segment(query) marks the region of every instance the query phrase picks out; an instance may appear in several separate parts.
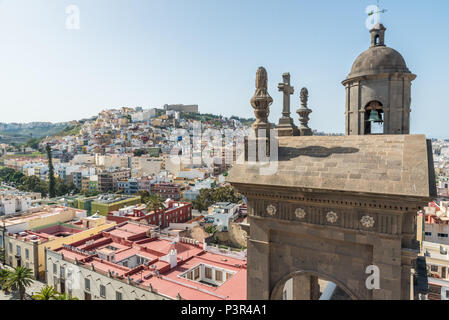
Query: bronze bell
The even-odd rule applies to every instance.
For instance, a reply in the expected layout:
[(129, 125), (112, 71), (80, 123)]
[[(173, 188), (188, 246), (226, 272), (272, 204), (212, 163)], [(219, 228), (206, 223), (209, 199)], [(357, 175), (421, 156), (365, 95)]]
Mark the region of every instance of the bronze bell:
[(376, 110), (371, 110), (370, 113), (368, 121), (371, 122), (378, 123), (382, 123), (383, 121), (378, 111)]

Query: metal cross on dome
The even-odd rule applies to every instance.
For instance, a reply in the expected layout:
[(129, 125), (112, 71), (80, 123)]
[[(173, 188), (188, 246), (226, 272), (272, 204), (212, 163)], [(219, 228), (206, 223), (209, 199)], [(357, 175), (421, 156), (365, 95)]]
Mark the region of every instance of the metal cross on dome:
[(380, 7), (379, 0), (377, 0), (377, 11), (370, 11), (368, 14), (368, 16), (373, 16), (371, 15), (377, 14), (379, 17), (379, 23), (380, 21), (380, 13), (384, 13), (387, 12), (387, 9), (382, 9), (381, 11)]

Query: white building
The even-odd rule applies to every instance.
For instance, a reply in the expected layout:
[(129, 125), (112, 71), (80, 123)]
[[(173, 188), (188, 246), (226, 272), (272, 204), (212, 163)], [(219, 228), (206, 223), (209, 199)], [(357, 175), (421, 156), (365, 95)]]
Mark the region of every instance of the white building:
[(132, 122), (139, 122), (148, 121), (152, 118), (156, 116), (156, 108), (151, 108), (151, 109), (140, 111), (132, 114), (131, 116)]
[(18, 195), (17, 196), (11, 195), (0, 195), (0, 215), (9, 215), (26, 211), (31, 207), (31, 198), (29, 197)]
[(238, 217), (239, 213), (239, 205), (235, 203), (225, 202), (218, 202), (213, 205), (208, 209), (209, 215), (213, 220), (213, 225), (222, 231), (227, 231), (229, 226), (229, 221), (233, 222)]

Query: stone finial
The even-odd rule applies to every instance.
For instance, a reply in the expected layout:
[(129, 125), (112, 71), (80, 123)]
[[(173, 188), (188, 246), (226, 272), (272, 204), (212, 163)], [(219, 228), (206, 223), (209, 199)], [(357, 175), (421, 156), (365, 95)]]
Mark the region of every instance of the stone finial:
[(250, 99), (251, 105), (254, 109), (254, 112), (256, 119), (252, 127), (256, 130), (260, 128), (267, 128), (268, 126), (269, 106), (273, 103), (273, 99), (268, 93), (267, 89), (268, 83), (268, 78), (266, 69), (263, 67), (259, 67), (256, 74), (256, 83), (255, 81), (256, 88), (254, 96)]
[(299, 129), (300, 133), (300, 135), (305, 136), (311, 136), (312, 134), (312, 130), (308, 127), (309, 115), (309, 114), (313, 111), (308, 108), (307, 103), (308, 105), (308, 91), (306, 87), (302, 88), (300, 94), (301, 106), (297, 111), (297, 112), (299, 116), (299, 120), (301, 124)]

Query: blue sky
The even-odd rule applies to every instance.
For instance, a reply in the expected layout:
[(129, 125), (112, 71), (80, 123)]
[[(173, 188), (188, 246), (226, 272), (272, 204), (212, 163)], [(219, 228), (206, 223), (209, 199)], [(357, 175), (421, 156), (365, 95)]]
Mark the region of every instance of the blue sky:
[[(269, 119), (276, 123), (281, 115), (282, 94), (276, 90), (284, 72), (290, 72), (296, 90), (292, 104), (293, 111), (299, 108), (299, 89), (305, 85), (310, 93), (309, 106), (313, 110), (310, 123), (312, 128), (328, 132), (343, 132), (345, 92), (341, 82), (347, 75), (355, 58), (369, 47), (369, 33), (365, 26), (365, 8), (376, 0), (311, 1), (297, 0), (272, 1), (254, 0), (49, 0), (0, 0), (0, 122), (65, 121), (93, 116), (105, 108), (125, 106), (159, 107), (166, 103), (199, 104), (201, 112), (252, 117), (253, 113), (249, 101), (254, 92), (255, 71), (263, 65), (269, 74), (269, 92), (274, 99)], [(411, 133), (424, 133), (431, 137), (448, 137), (449, 69), (449, 0), (418, 1), (382, 0), (381, 5), (389, 10), (381, 18), (387, 29), (386, 44), (398, 50), (405, 58), (409, 68), (419, 77), (413, 82)], [(80, 8), (80, 30), (66, 30), (65, 23), (67, 16), (65, 9), (72, 3)], [(299, 116), (292, 114), (297, 124)]]

